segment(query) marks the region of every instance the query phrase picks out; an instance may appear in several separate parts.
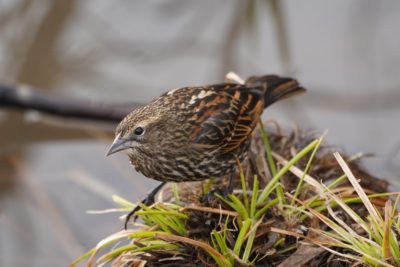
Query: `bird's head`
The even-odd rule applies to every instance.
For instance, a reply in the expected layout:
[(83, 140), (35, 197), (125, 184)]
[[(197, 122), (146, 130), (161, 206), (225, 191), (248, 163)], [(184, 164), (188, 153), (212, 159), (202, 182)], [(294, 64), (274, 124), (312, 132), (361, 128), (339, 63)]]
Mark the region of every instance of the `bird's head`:
[(147, 112), (147, 109), (140, 109), (132, 112), (125, 117), (119, 124), (116, 130), (115, 138), (106, 155), (108, 156), (117, 152), (126, 150), (130, 154), (135, 152), (139, 148), (143, 148), (151, 146), (157, 143), (162, 124), (159, 117), (156, 113)]

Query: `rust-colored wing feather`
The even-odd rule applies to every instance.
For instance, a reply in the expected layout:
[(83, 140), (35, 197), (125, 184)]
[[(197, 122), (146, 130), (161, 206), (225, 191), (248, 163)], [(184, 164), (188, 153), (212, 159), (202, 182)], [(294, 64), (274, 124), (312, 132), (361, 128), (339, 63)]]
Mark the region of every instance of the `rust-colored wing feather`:
[[(204, 87), (197, 87), (185, 88), (180, 92), (191, 96), (188, 100), (190, 105), (189, 120), (192, 126), (192, 138), (194, 148), (202, 150), (214, 151), (217, 149), (224, 153), (228, 153), (237, 149), (244, 142), (248, 139), (258, 122), (263, 109), (276, 102), (287, 97), (304, 92), (306, 90), (300, 86), (297, 81), (291, 78), (281, 77), (274, 75), (267, 75), (265, 76), (255, 76), (248, 79), (244, 85), (238, 84), (226, 84), (212, 85)], [(190, 90), (189, 95), (187, 90)]]
[(259, 117), (263, 110), (263, 90), (255, 88), (251, 89), (245, 86), (236, 84), (226, 84), (222, 85), (217, 85), (209, 88), (208, 95), (196, 103), (199, 107), (203, 107), (204, 112), (196, 113), (193, 121), (194, 127), (193, 133), (195, 148), (212, 150), (216, 149), (220, 149), (222, 153), (233, 151), (239, 147), (249, 136), (257, 124)]
[(259, 88), (247, 88), (239, 90), (235, 90), (233, 98), (239, 103), (240, 112), (237, 118), (236, 123), (231, 136), (229, 140), (226, 144), (222, 149), (223, 152), (228, 152), (233, 151), (239, 147), (243, 142), (247, 140), (256, 126), (259, 120), (259, 118), (264, 108), (263, 95), (263, 91)]

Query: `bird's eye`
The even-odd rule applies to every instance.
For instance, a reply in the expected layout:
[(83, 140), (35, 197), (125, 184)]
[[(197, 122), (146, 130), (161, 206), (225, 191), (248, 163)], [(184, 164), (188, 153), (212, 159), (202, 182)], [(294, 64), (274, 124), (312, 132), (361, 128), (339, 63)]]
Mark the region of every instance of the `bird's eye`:
[(142, 135), (144, 133), (144, 129), (141, 127), (137, 127), (136, 129), (135, 127), (134, 134), (137, 135)]

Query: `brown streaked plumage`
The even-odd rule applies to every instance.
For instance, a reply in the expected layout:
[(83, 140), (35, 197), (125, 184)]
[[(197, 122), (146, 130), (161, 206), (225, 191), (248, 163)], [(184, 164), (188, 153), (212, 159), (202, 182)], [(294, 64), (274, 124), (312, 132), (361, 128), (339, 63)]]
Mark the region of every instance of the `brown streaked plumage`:
[(259, 120), (261, 114), (266, 107), (283, 98), (305, 91), (294, 79), (281, 77), (274, 75), (249, 77), (244, 84), (227, 83), (195, 87), (185, 87), (172, 90), (160, 96), (144, 107), (134, 110), (121, 121), (116, 130), (116, 137), (107, 155), (123, 150), (127, 152), (130, 160), (135, 169), (148, 177), (165, 182), (172, 181), (193, 181), (222, 176), (234, 172), (236, 164), (236, 158), (243, 160), (249, 147), (251, 135)]
[(243, 85), (232, 83), (219, 84), (200, 87), (186, 87), (172, 90), (155, 99), (147, 105), (134, 111), (126, 116), (117, 127), (115, 144), (110, 150), (109, 154), (122, 150), (127, 150), (131, 163), (135, 166), (136, 170), (151, 178), (162, 181), (192, 181), (222, 176), (233, 171), (235, 167), (235, 157), (243, 158), (247, 150), (251, 134), (258, 122), (263, 109), (282, 98), (305, 91), (295, 80), (272, 75), (257, 77), (251, 77)]

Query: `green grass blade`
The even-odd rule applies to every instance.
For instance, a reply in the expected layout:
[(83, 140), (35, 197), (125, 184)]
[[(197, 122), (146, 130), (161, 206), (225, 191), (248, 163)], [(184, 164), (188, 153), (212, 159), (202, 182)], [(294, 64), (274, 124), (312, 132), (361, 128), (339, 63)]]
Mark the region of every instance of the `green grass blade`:
[(257, 175), (254, 175), (253, 185), (252, 196), (250, 206), (250, 216), (252, 219), (255, 215), (255, 214), (257, 203), (258, 192), (259, 188), (258, 183), (258, 179)]
[(244, 242), (244, 238), (250, 228), (252, 221), (251, 219), (247, 219), (242, 222), (242, 226), (240, 230), (233, 249), (235, 256), (236, 254), (239, 258), (240, 252), (240, 251)]
[(255, 213), (254, 218), (257, 219), (261, 218), (261, 216), (265, 213), (266, 213), (267, 210), (272, 207), (279, 203), (279, 199), (277, 198), (274, 199), (268, 202), (269, 203), (265, 205)]
[(247, 190), (246, 181), (245, 176), (240, 162), (237, 158), (237, 164), (239, 169), (239, 173), (241, 184), (243, 195), (243, 199), (244, 205), (247, 211), (249, 207), (249, 204)]
[[(260, 127), (261, 136), (265, 149), (266, 156), (269, 168), (271, 173), (271, 177), (275, 177), (277, 173), (276, 165), (272, 156), (272, 152), (267, 131), (266, 131), (261, 119), (260, 119), (259, 123)], [(279, 183), (276, 188), (276, 192), (281, 204), (285, 204), (286, 200), (284, 197), (284, 191), (281, 185)]]
[(218, 197), (227, 204), (232, 207), (235, 211), (239, 213), (239, 216), (243, 219), (241, 220), (245, 220), (249, 218), (249, 214), (244, 205), (240, 200), (239, 198), (232, 194), (229, 194), (229, 198), (232, 200), (230, 201), (217, 194), (215, 195)]
[[(310, 157), (304, 170), (304, 172), (300, 180), (297, 185), (296, 189), (294, 193), (294, 198), (297, 198), (299, 194), (303, 184), (305, 176), (308, 172), (310, 168), (315, 155), (319, 148), (322, 142), (325, 135), (324, 133), (318, 140), (318, 141), (312, 152)], [(291, 205), (294, 205), (294, 199), (291, 200)]]
[(267, 132), (261, 119), (260, 119), (259, 123), (260, 133), (261, 131), (261, 136), (264, 146), (266, 154), (268, 165), (271, 172), (271, 176), (273, 177), (277, 174), (277, 170), (276, 165), (272, 156), (270, 143), (269, 140), (268, 132)]
[(267, 197), (268, 199), (268, 194), (267, 194), (273, 186), (278, 183), (279, 179), (285, 174), (287, 173), (291, 166), (292, 166), (296, 163), (308, 153), (315, 148), (315, 147), (318, 143), (319, 139), (316, 139), (304, 148), (296, 155), (282, 168), (278, 171), (278, 172), (271, 180), (264, 189), (260, 195), (258, 199), (257, 204), (261, 204), (266, 201)]

